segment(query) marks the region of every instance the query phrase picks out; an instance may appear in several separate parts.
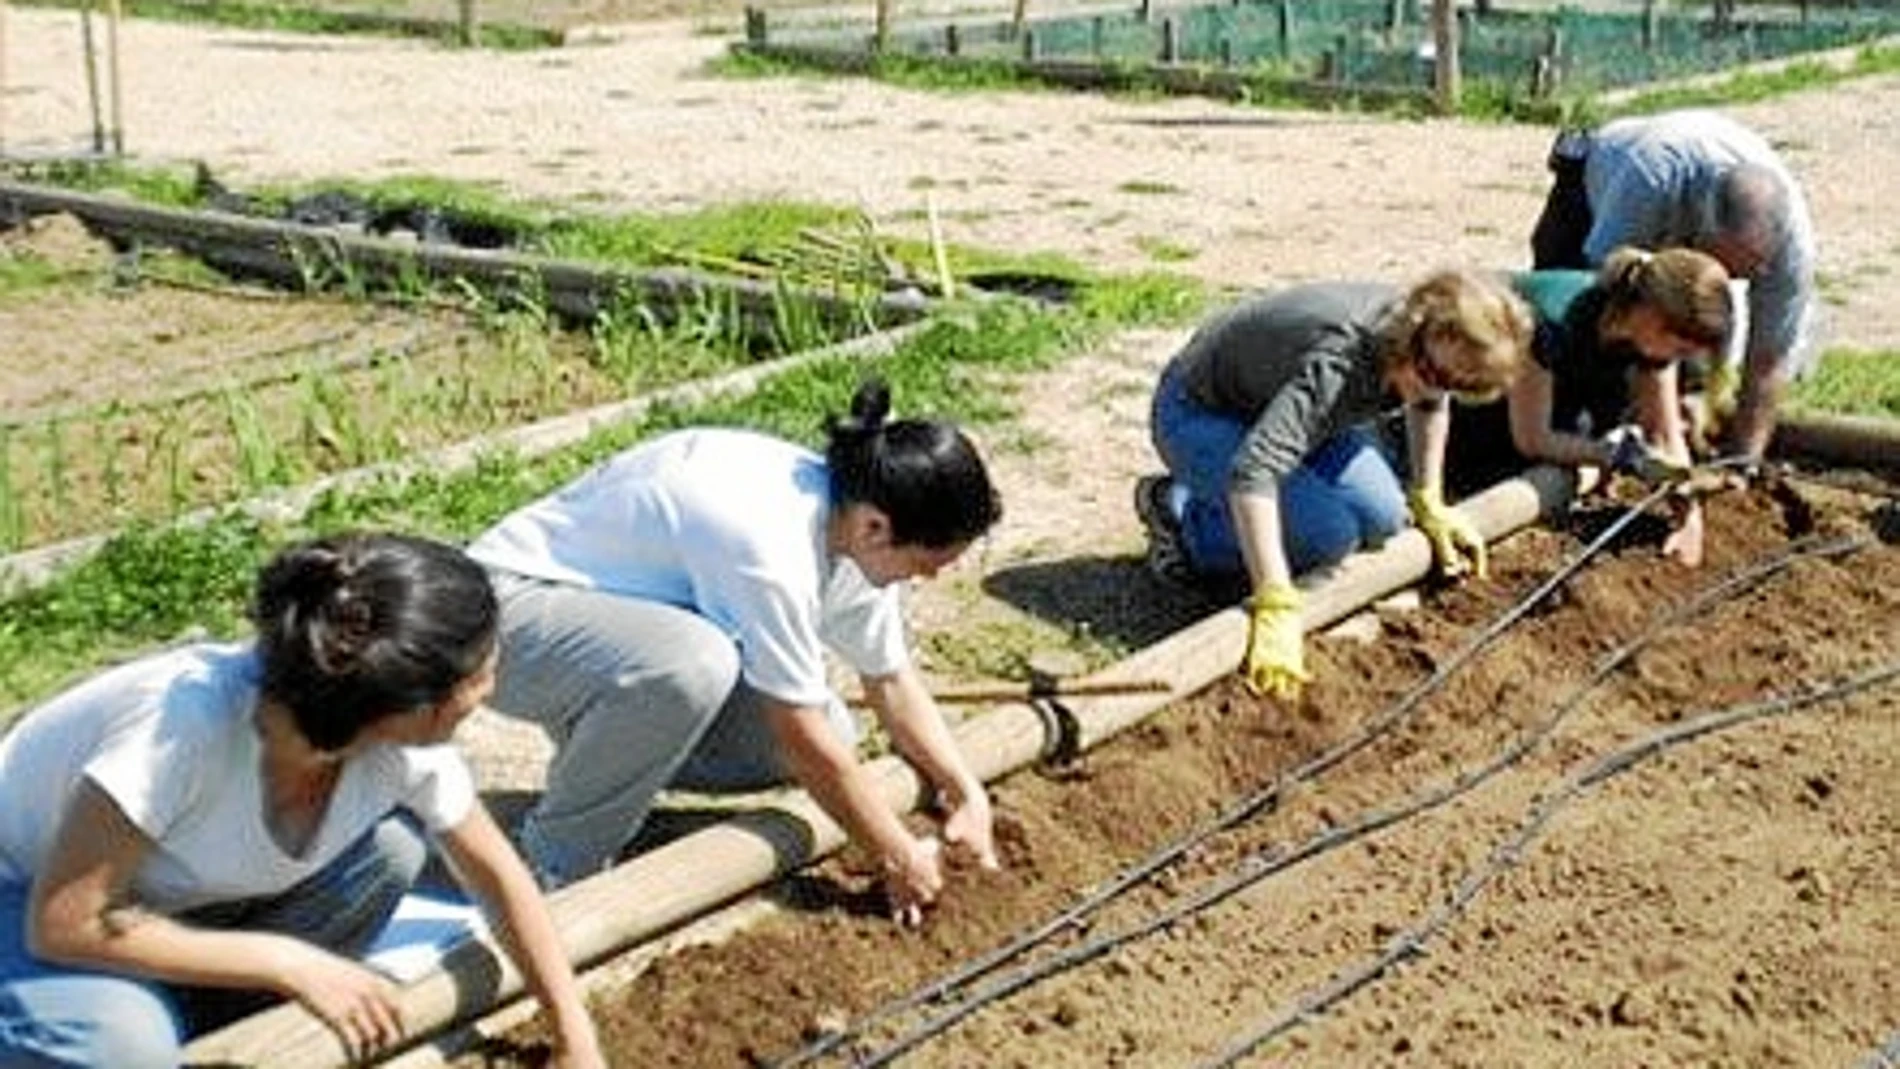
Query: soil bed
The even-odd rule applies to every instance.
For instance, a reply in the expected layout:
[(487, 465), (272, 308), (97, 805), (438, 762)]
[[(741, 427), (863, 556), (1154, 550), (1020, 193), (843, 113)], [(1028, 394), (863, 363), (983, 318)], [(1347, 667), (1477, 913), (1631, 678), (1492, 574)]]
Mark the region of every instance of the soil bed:
[[(1417, 959), (1255, 1056), (1279, 1064), (1846, 1064), (1874, 1049), (1892, 1030), (1900, 930), (1888, 907), (1900, 892), (1900, 802), (1894, 742), (1900, 699), (1890, 688), (1671, 749), (1583, 795)], [(720, 1066), (771, 1063), (815, 1036), (1006, 941), (1125, 866), (1364, 725), (1576, 552), (1578, 532), (1532, 531), (1498, 548), (1492, 580), (1434, 592), (1421, 612), (1383, 616), (1379, 642), (1317, 639), (1310, 660), (1317, 679), (1297, 706), (1281, 707), (1223, 683), (1184, 702), (1059, 774), (1018, 775), (996, 788), (1007, 870), (991, 876), (967, 871), (921, 932), (905, 933), (879, 917), (871, 883), (847, 856), (779, 888), (787, 911), (728, 943), (669, 958), (598, 1006), (613, 1064)], [(1542, 747), (1447, 805), (1299, 865), (1170, 928), (993, 1004), (903, 1059), (907, 1066), (1181, 1065), (1202, 1061), (1343, 969), (1364, 962), (1447, 897), (1543, 795), (1602, 755), (1685, 717), (1875, 668), (1900, 652), (1900, 548), (1875, 542), (1847, 557), (1803, 560), (1661, 635), (1566, 717)], [(1651, 530), (1598, 560), (1393, 730), (1259, 819), (1215, 838), (1084, 925), (1074, 938), (1124, 929), (1264, 850), (1285, 849), (1480, 766), (1545, 717), (1601, 658), (1679, 602), (1806, 534), (1889, 530), (1893, 506), (1806, 485), (1798, 491), (1727, 496), (1712, 503), (1711, 562), (1697, 573), (1658, 561)], [(535, 1064), (531, 1029), (457, 1065)], [(893, 1039), (888, 1027), (863, 1037), (862, 1053)]]
[(39, 272), (45, 281), (0, 294), (0, 450), (0, 552), (30, 546), (310, 481), (329, 472), (405, 457), (448, 443), (740, 366), (754, 359), (738, 329), (700, 345), (660, 328), (598, 326), (594, 337), (561, 328), (543, 308), (486, 306), (466, 309), (423, 298), (406, 304), (287, 293), (229, 283), (194, 263), (155, 253), (122, 280), (110, 249), (69, 216), (48, 216), (0, 234), (0, 270), (17, 264)]

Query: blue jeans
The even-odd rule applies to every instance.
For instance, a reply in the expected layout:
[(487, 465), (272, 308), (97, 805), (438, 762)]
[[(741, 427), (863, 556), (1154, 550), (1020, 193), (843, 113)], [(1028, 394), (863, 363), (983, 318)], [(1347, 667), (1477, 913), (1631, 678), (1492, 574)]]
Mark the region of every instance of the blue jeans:
[[(1378, 545), (1406, 526), (1408, 512), (1402, 483), (1370, 426), (1344, 429), (1318, 445), (1278, 485), (1284, 548), (1290, 569), (1297, 574), (1338, 562), (1357, 549)], [(1209, 575), (1237, 573), (1245, 569), (1228, 501), (1232, 464), (1252, 423), (1232, 415), (1208, 409), (1189, 396), (1182, 378), (1172, 366), (1163, 374), (1154, 398), (1151, 427), (1154, 444), (1174, 480), (1188, 491), (1181, 524), (1183, 546), (1194, 569)]]
[[(264, 992), (179, 987), (113, 974), (64, 967), (35, 958), (24, 944), (29, 888), (0, 885), (0, 1069), (173, 1069), (181, 1062), (184, 1039), (222, 1026), (278, 1000)], [(421, 870), (428, 849), (421, 835), (406, 817), (390, 817), (365, 834), (330, 865), (278, 897), (206, 906), (179, 917), (193, 926), (286, 933), (352, 958), (360, 955), (376, 937)]]

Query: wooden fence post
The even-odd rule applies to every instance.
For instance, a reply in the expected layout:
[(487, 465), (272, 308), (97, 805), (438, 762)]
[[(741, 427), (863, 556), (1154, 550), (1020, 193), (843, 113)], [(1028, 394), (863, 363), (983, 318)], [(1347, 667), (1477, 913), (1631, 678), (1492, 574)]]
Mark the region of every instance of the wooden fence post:
[(460, 42), (464, 47), (476, 47), (480, 42), (479, 20), (475, 0), (458, 0), (458, 34)]
[(1461, 98), (1461, 75), (1459, 59), (1459, 30), (1454, 0), (1433, 0), (1434, 39), (1436, 52), (1435, 61), (1435, 86), (1437, 106), (1441, 114), (1450, 115), (1458, 111)]
[(875, 25), (872, 48), (875, 55), (883, 55), (889, 47), (893, 20), (894, 0), (876, 0), (875, 11)]
[(747, 6), (744, 13), (744, 31), (747, 44), (754, 46), (765, 46), (769, 40), (768, 17), (764, 9), (754, 6)]

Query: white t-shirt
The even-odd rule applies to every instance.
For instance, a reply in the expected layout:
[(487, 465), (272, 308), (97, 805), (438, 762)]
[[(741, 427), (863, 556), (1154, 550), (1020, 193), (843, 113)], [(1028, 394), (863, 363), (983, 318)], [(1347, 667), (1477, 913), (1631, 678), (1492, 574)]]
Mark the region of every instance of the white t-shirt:
[(198, 644), (158, 654), (103, 672), (26, 714), (0, 742), (0, 883), (28, 883), (45, 860), (75, 786), (84, 778), (95, 782), (155, 845), (134, 876), (138, 902), (161, 913), (175, 913), (204, 904), (280, 894), (316, 873), (395, 808), (407, 808), (433, 833), (456, 826), (472, 811), (476, 792), (468, 766), (453, 746), (371, 748), (346, 762), (317, 835), (299, 857), (284, 853), (265, 824), (260, 739), (254, 723), (262, 667), (251, 644)]
[(667, 434), (624, 452), (555, 493), (513, 513), (470, 544), (468, 554), (486, 565), (530, 577), (669, 603), (695, 611), (723, 628), (738, 643), (743, 676), (753, 688), (787, 703), (822, 707), (831, 698), (823, 657), (827, 645), (860, 674), (887, 675), (909, 665), (898, 588), (875, 588), (850, 559), (830, 555), (825, 544), (829, 513), (829, 472), (820, 456), (798, 445), (752, 432), (726, 429), (691, 429)]

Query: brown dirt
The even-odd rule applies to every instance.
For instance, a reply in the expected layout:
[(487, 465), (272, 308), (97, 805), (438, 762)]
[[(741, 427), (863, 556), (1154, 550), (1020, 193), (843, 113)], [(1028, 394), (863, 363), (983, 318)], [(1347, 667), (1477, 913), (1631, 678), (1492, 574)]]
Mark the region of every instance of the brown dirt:
[[(1414, 961), (1256, 1056), (1297, 1065), (1845, 1065), (1877, 1046), (1895, 1025), (1900, 791), (1895, 786), (1900, 697), (1892, 688), (1676, 747), (1580, 797)], [(811, 1035), (936, 977), (1049, 915), (1110, 874), (1363, 725), (1576, 551), (1577, 537), (1540, 531), (1501, 546), (1493, 581), (1435, 593), (1423, 612), (1386, 618), (1380, 642), (1316, 641), (1316, 683), (1289, 709), (1223, 684), (1178, 705), (1060, 775), (1018, 774), (997, 788), (1008, 868), (993, 876), (970, 872), (918, 934), (876, 918), (868, 879), (836, 860), (780, 890), (789, 911), (724, 945), (684, 952), (597, 1005), (616, 1065), (743, 1066), (785, 1056)], [(1843, 560), (1808, 560), (1663, 635), (1569, 716), (1541, 749), (1452, 803), (1293, 868), (1163, 932), (992, 1005), (903, 1061), (918, 1066), (1169, 1066), (1198, 1062), (1417, 922), (1480, 864), (1540, 796), (1603, 754), (1692, 715), (1888, 664), (1900, 649), (1900, 548), (1877, 544)], [(1647, 534), (1600, 560), (1376, 744), (1293, 793), (1275, 812), (1218, 838), (1090, 923), (1089, 932), (1119, 931), (1260, 851), (1284, 850), (1478, 766), (1549, 713), (1597, 659), (1679, 600), (1810, 530), (1866, 533), (1868, 502), (1814, 490), (1780, 499), (1764, 492), (1716, 502), (1710, 567), (1698, 574), (1658, 562)], [(522, 1065), (505, 1043), (461, 1065)]]

